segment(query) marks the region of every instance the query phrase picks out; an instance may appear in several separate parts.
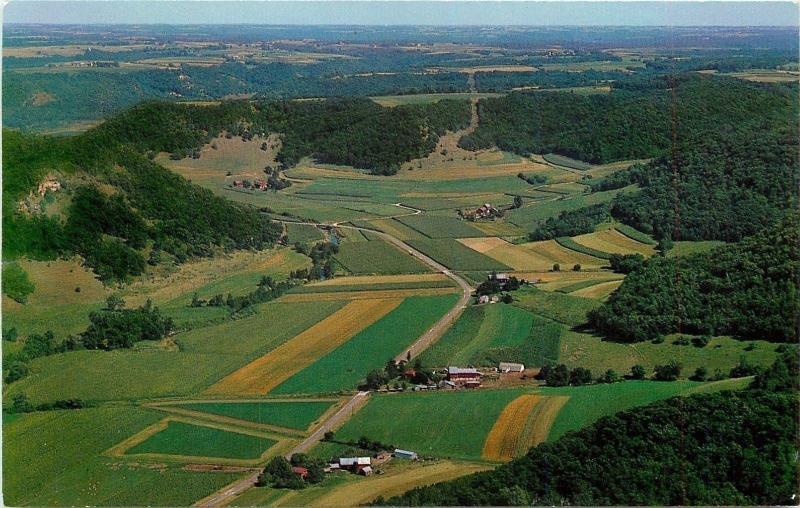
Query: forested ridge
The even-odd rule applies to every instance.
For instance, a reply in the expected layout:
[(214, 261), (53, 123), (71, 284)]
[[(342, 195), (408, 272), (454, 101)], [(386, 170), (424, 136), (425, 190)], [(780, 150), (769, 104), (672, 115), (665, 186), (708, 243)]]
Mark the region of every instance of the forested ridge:
[[(636, 87), (624, 81), (609, 95), (584, 96), (567, 93), (516, 93), (503, 97), (479, 101), (480, 125), (474, 133), (461, 139), (464, 148), (484, 148), (493, 145), (522, 154), (553, 152), (598, 164), (624, 159), (654, 158), (648, 165), (638, 164), (596, 182), (585, 180), (597, 192), (637, 183), (642, 192), (619, 194), (611, 204), (612, 217), (660, 240), (713, 240), (736, 241), (767, 228), (797, 206), (798, 142), (796, 88), (754, 84), (726, 78), (690, 75), (674, 78), (660, 77), (639, 81)], [(543, 225), (532, 234), (537, 238), (553, 237), (556, 230), (585, 232), (597, 210), (577, 211)], [(584, 228), (565, 227), (582, 223)]]
[[(163, 168), (120, 141), (98, 142), (95, 131), (73, 138), (63, 139), (25, 135), (5, 130), (3, 138), (4, 166), (3, 227), (4, 231), (3, 256), (7, 259), (25, 255), (34, 259), (49, 259), (80, 254), (103, 280), (119, 280), (142, 273), (146, 263), (158, 264), (163, 253), (181, 263), (190, 257), (208, 255), (218, 248), (261, 248), (272, 246), (282, 231), (252, 207), (229, 202)], [(60, 174), (71, 182), (59, 193), (71, 192), (71, 199), (63, 217), (34, 210), (19, 210), (16, 202), (35, 190), (37, 184), (48, 174)]]
[(277, 159), (287, 167), (291, 167), (303, 157), (312, 156), (321, 162), (349, 165), (371, 170), (378, 174), (393, 174), (403, 162), (427, 155), (436, 145), (439, 136), (447, 130), (459, 130), (469, 125), (471, 113), (468, 101), (445, 100), (430, 104), (411, 105), (385, 108), (366, 98), (337, 98), (325, 100), (293, 101), (230, 101), (215, 105), (200, 106), (157, 102), (146, 102), (116, 116), (86, 135), (98, 145), (119, 141), (132, 144), (142, 151), (166, 151), (184, 156), (224, 131), (247, 138), (257, 134), (279, 133), (284, 141)]
[(663, 334), (679, 332), (714, 335), (732, 335), (740, 338), (776, 341), (797, 341), (796, 318), (800, 313), (797, 283), (800, 277), (800, 222), (795, 214), (757, 236), (750, 237), (739, 243), (723, 246), (709, 252), (674, 258), (654, 257), (628, 275), (620, 286), (601, 307), (590, 312), (589, 321), (594, 328), (613, 340), (636, 341), (651, 339)]
[[(4, 256), (11, 258), (26, 255), (39, 260), (78, 254), (105, 280), (121, 280), (143, 272), (147, 263), (158, 264), (163, 253), (180, 262), (195, 256), (207, 256), (217, 249), (259, 249), (274, 244), (281, 230), (252, 207), (229, 202), (169, 171), (150, 160), (155, 153), (165, 151), (184, 157), (223, 132), (250, 138), (257, 134), (280, 133), (284, 142), (278, 158), (285, 168), (294, 165), (304, 156), (314, 156), (318, 161), (368, 168), (379, 174), (392, 174), (407, 160), (426, 155), (435, 147), (439, 134), (467, 126), (471, 112), (467, 101), (444, 101), (426, 105), (385, 108), (367, 99), (334, 99), (321, 101), (267, 102), (231, 101), (209, 106), (195, 106), (161, 102), (145, 102), (74, 138), (57, 138), (6, 131), (3, 140), (5, 180), (3, 225), (6, 233)], [(18, 210), (18, 201), (26, 197), (49, 173), (78, 177), (65, 218), (29, 210)], [(100, 191), (100, 185), (110, 185), (113, 192)]]
[(740, 392), (731, 391), (674, 398), (602, 418), (588, 428), (567, 434), (555, 442), (542, 444), (530, 450), (527, 455), (497, 469), (426, 487), (418, 488), (388, 500), (379, 499), (376, 504), (421, 506), (520, 505), (777, 505), (792, 504), (798, 489), (796, 473), (798, 368), (796, 348), (792, 348), (767, 371), (757, 376), (750, 389)]
[(609, 94), (584, 95), (552, 91), (516, 92), (503, 97), (483, 99), (479, 104), (480, 125), (473, 134), (462, 139), (462, 146), (469, 149), (495, 147), (521, 154), (553, 152), (591, 163), (606, 163), (619, 160), (647, 158), (661, 155), (671, 146), (673, 121), (677, 122), (676, 133), (679, 139), (691, 139), (698, 134), (723, 130), (727, 127), (745, 124), (757, 124), (761, 126), (774, 126), (776, 121), (786, 124), (790, 97), (788, 93), (775, 93), (776, 88), (767, 88), (733, 79), (688, 74), (676, 76), (662, 76), (643, 81), (641, 89), (631, 90), (616, 88)]

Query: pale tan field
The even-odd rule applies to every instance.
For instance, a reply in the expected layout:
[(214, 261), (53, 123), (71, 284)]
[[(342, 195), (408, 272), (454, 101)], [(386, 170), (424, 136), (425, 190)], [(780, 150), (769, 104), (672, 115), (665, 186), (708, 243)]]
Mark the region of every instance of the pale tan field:
[(614, 281), (602, 282), (595, 285), (572, 292), (569, 294), (576, 296), (600, 300), (604, 300), (622, 284), (622, 280), (616, 280)]
[(607, 229), (605, 230), (577, 236), (573, 238), (576, 243), (604, 252), (615, 254), (641, 254), (648, 257), (653, 255), (655, 251), (654, 246), (641, 243), (634, 240), (626, 236), (614, 229)]
[[(310, 266), (310, 259), (287, 248), (280, 248), (261, 252), (238, 251), (225, 255), (219, 255), (213, 258), (191, 261), (182, 265), (174, 272), (164, 277), (154, 277), (150, 279), (140, 280), (130, 284), (124, 294), (126, 301), (130, 304), (138, 305), (151, 298), (154, 302), (165, 302), (215, 283), (220, 285), (219, 290), (232, 288), (225, 287), (225, 280), (230, 279), (231, 286), (237, 285), (240, 280), (251, 279), (260, 275), (284, 275), (291, 271)], [(248, 286), (239, 288), (241, 292), (245, 293), (256, 289)]]
[(359, 276), (337, 277), (320, 282), (307, 285), (307, 287), (328, 286), (357, 285), (364, 284), (399, 283), (410, 282), (439, 281), (449, 279), (444, 274), (436, 273), (426, 273), (424, 274), (377, 275), (365, 276)]
[(401, 303), (402, 299), (387, 299), (358, 300), (351, 302), (341, 309), (272, 351), (227, 376), (206, 390), (206, 394), (233, 394), (248, 395), (265, 394), (293, 375), (345, 342), (361, 330), (387, 314)]
[(513, 267), (518, 271), (531, 272), (542, 272), (552, 269), (553, 265), (557, 263), (561, 265), (561, 270), (570, 270), (574, 264), (581, 264), (582, 269), (598, 269), (608, 263), (604, 260), (570, 250), (563, 247), (553, 240), (517, 244), (500, 245), (484, 253)]
[(459, 242), (504, 264), (511, 267), (515, 270), (545, 270), (552, 267), (553, 261), (534, 252), (517, 245), (511, 244), (497, 237), (483, 238), (459, 239)]
[(560, 264), (562, 270), (569, 270), (575, 264), (580, 264), (583, 269), (596, 269), (608, 264), (605, 260), (574, 251), (561, 246), (554, 240), (546, 240), (544, 241), (530, 242), (518, 245), (522, 248), (540, 257), (550, 263), (546, 267), (535, 269), (535, 271), (540, 271), (551, 268), (554, 263)]
[[(47, 261), (32, 261), (23, 259), (18, 262), (19, 266), (24, 269), (35, 286), (34, 292), (28, 296), (28, 306), (51, 306), (69, 304), (80, 304), (101, 301), (113, 292), (112, 288), (105, 287), (89, 269), (80, 265), (78, 259)], [(80, 292), (76, 292), (75, 288), (80, 288)]]
[(405, 225), (393, 219), (381, 219), (377, 220), (370, 220), (369, 222), (376, 228), (401, 240), (406, 240), (420, 238), (421, 234)]
[(412, 296), (429, 296), (450, 294), (458, 291), (457, 287), (446, 287), (442, 288), (430, 288), (387, 290), (366, 291), (366, 290), (340, 292), (308, 293), (289, 294), (282, 297), (280, 301), (287, 302), (309, 302), (320, 301), (361, 300), (406, 298)]
[[(371, 477), (359, 482), (346, 483), (339, 487), (311, 502), (311, 506), (320, 507), (343, 506), (361, 506), (369, 503), (379, 496), (386, 498), (401, 494), (413, 488), (454, 479), (466, 475), (490, 469), (489, 465), (462, 462), (446, 461), (438, 461), (431, 463), (416, 464), (400, 468), (391, 468), (385, 475)], [(281, 499), (279, 505), (292, 506), (291, 499)]]
[[(276, 166), (275, 158), (280, 148), (280, 141), (277, 135), (273, 134), (264, 139), (257, 135), (251, 140), (246, 142), (240, 137), (227, 138), (223, 136), (217, 137), (210, 143), (202, 147), (199, 159), (185, 158), (177, 161), (171, 160), (167, 154), (163, 153), (158, 155), (155, 160), (159, 163), (196, 183), (206, 186), (231, 183), (235, 179), (266, 179), (267, 175), (263, 171), (266, 166)], [(268, 147), (266, 151), (260, 149), (263, 142), (267, 143)], [(226, 172), (232, 172), (231, 176), (226, 176)], [(217, 149), (211, 148), (216, 145)]]

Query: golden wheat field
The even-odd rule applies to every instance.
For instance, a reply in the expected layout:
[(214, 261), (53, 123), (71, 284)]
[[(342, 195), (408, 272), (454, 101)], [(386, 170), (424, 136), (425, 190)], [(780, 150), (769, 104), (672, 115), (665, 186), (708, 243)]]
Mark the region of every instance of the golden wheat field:
[(336, 312), (272, 351), (227, 376), (206, 390), (206, 394), (265, 394), (293, 375), (345, 342), (361, 330), (387, 314), (401, 303), (403, 299), (362, 299), (352, 301)]

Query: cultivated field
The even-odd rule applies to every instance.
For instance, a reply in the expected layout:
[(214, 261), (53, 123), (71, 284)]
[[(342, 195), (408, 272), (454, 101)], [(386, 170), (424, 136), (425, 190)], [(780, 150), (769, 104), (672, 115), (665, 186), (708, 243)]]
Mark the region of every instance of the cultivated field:
[(335, 506), (362, 506), (373, 501), (379, 496), (386, 498), (402, 493), (413, 488), (451, 480), (456, 478), (488, 469), (488, 465), (451, 461), (435, 461), (437, 462), (411, 465), (404, 467), (393, 467), (384, 475), (358, 482), (347, 482), (336, 488), (312, 502), (310, 506), (324, 507)]
[(614, 229), (608, 229), (601, 231), (577, 236), (572, 239), (579, 244), (594, 249), (611, 254), (641, 254), (648, 257), (653, 255), (655, 251), (654, 246), (642, 243), (634, 240)]
[(393, 107), (403, 105), (432, 103), (447, 99), (452, 100), (465, 100), (498, 97), (505, 95), (500, 93), (474, 93), (464, 92), (460, 93), (442, 93), (420, 94), (397, 95), (387, 96), (377, 96), (371, 97), (372, 100), (384, 107)]
[(279, 401), (257, 402), (234, 402), (230, 401), (218, 402), (199, 402), (180, 404), (173, 407), (221, 416), (255, 423), (300, 430), (306, 430), (326, 412), (331, 408), (334, 402), (330, 400), (316, 400), (314, 401)]
[(354, 242), (343, 243), (340, 247), (339, 251), (335, 256), (336, 261), (349, 272), (355, 274), (391, 274), (422, 273), (430, 270), (409, 254), (403, 252), (386, 242), (379, 240), (372, 241)]
[(456, 294), (441, 296), (409, 297), (380, 319), (368, 326), (362, 325), (362, 330), (354, 336), (331, 351), (272, 390), (272, 394), (318, 393), (334, 392), (354, 389), (370, 370), (382, 367), (388, 360), (401, 353), (416, 339), (429, 328), (454, 305), (458, 298)]
[(187, 471), (179, 465), (161, 463), (144, 463), (110, 458), (100, 455), (107, 449), (126, 437), (140, 431), (159, 420), (161, 416), (158, 412), (127, 406), (107, 406), (76, 411), (54, 411), (33, 413), (11, 417), (3, 415), (4, 500), (7, 505), (66, 506), (104, 505), (109, 506), (188, 505), (218, 489), (237, 478), (236, 474), (221, 472), (212, 474)]
[[(496, 390), (485, 389), (472, 391), (390, 394), (373, 396), (366, 406), (337, 432), (337, 438), (351, 440), (364, 436), (405, 449), (413, 450), (424, 456), (429, 455), (444, 458), (480, 459), (486, 439), (494, 423), (508, 403), (526, 392), (518, 389)], [(427, 420), (428, 424), (420, 425), (420, 419)]]
[(126, 450), (126, 455), (149, 454), (203, 457), (213, 457), (235, 459), (257, 459), (268, 449), (276, 444), (275, 440), (260, 436), (227, 431), (211, 427), (190, 424), (179, 421), (168, 421), (165, 427), (138, 444)]
[(349, 303), (336, 312), (272, 351), (227, 376), (209, 388), (205, 393), (212, 394), (266, 394), (292, 376), (350, 339), (360, 330), (384, 316), (400, 304), (402, 300), (392, 299), (388, 300), (356, 300)]
[(409, 240), (407, 243), (452, 270), (469, 271), (502, 271), (511, 269), (507, 265), (466, 247), (454, 239), (429, 239)]
[(465, 221), (450, 217), (419, 215), (413, 215), (395, 219), (428, 237), (436, 239), (443, 238), (476, 237), (485, 236), (483, 232)]
[(557, 414), (569, 398), (565, 396), (553, 396), (543, 397), (538, 394), (526, 394), (515, 399), (506, 406), (496, 421), (486, 440), (482, 454), (484, 459), (499, 461), (509, 461), (514, 458), (526, 454), (529, 449), (545, 441)]

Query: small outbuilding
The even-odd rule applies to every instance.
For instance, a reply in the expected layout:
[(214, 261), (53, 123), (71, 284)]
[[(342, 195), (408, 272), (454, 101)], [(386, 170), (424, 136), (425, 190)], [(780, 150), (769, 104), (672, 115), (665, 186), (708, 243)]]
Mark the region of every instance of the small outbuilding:
[(394, 449), (394, 456), (397, 458), (412, 460), (417, 460), (419, 455), (415, 452), (406, 450), (398, 449)]
[(370, 476), (373, 472), (371, 466), (366, 466), (358, 470), (358, 474), (365, 476)]
[(519, 363), (505, 362), (500, 362), (498, 367), (498, 371), (506, 373), (511, 372), (524, 372), (525, 368), (524, 364)]

